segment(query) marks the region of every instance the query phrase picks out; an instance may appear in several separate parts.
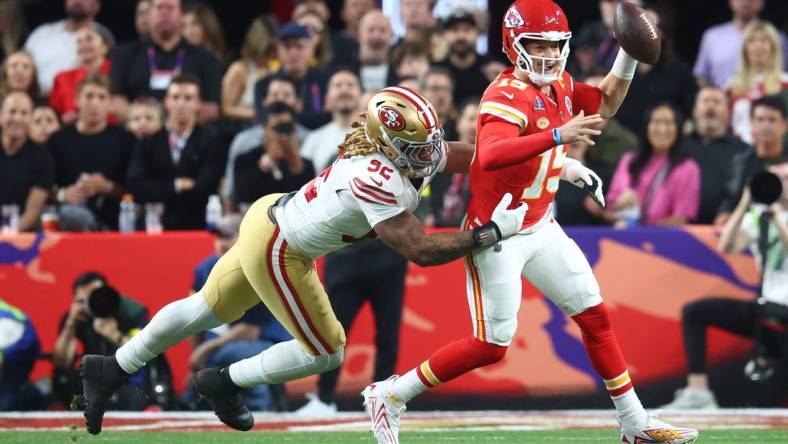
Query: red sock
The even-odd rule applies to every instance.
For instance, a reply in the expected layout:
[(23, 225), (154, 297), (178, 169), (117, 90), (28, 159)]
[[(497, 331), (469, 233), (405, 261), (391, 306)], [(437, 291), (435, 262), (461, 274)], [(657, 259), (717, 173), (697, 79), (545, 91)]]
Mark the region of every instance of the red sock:
[(585, 347), (593, 366), (604, 380), (610, 396), (615, 397), (623, 394), (633, 388), (624, 358), (616, 338), (611, 328), (609, 311), (604, 302), (572, 317), (581, 330)]
[(470, 336), (450, 343), (435, 351), (429, 359), (429, 365), (437, 378), (442, 382), (446, 382), (474, 369), (498, 362), (504, 357), (508, 347), (480, 341), (474, 337)]

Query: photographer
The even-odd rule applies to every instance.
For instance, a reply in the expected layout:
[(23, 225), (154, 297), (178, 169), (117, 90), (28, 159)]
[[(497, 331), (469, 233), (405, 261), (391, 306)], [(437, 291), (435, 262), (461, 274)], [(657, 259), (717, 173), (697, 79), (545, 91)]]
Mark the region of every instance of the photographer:
[(687, 387), (678, 391), (675, 400), (663, 408), (689, 409), (718, 407), (716, 398), (709, 388), (708, 377), (705, 371), (706, 341), (706, 327), (713, 326), (743, 337), (752, 337), (756, 340), (757, 356), (744, 370), (752, 381), (764, 380), (773, 372), (774, 358), (788, 359), (788, 263), (785, 259), (788, 250), (788, 157), (767, 168), (773, 175), (757, 174), (744, 189), (741, 199), (723, 228), (718, 248), (721, 253), (738, 253), (749, 247), (762, 274), (760, 297), (756, 300), (749, 301), (727, 298), (709, 298), (696, 301), (684, 306), (682, 316), (685, 350), (689, 371)]
[[(69, 310), (62, 318), (60, 324), (60, 332), (55, 344), (53, 355), (54, 373), (53, 381), (55, 393), (60, 401), (68, 406), (74, 396), (82, 392), (81, 381), (75, 363), (78, 359), (76, 343), (80, 343), (83, 354), (110, 355), (147, 323), (148, 317), (147, 309), (131, 299), (118, 295), (116, 291), (109, 286), (105, 277), (97, 272), (86, 272), (79, 276), (72, 285), (73, 301)], [(131, 378), (128, 385), (119, 390), (119, 397), (113, 408), (127, 410), (141, 410), (149, 403), (145, 398), (145, 393), (138, 389), (144, 387), (147, 382), (146, 374), (141, 372)]]
[(238, 203), (252, 203), (264, 195), (274, 193), (284, 193), (295, 191), (315, 177), (315, 172), (312, 162), (301, 157), (298, 140), (295, 131), (295, 110), (283, 102), (275, 102), (266, 108), (263, 123), (266, 137), (262, 146), (237, 157), (234, 166), (235, 194)]

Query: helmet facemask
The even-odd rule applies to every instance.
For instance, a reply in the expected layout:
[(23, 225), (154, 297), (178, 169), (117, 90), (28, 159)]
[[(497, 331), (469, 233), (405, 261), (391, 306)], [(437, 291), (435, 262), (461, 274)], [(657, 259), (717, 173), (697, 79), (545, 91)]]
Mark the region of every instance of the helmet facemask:
[[(430, 134), (428, 142), (413, 142), (398, 136), (391, 139), (385, 131), (381, 131), (385, 143), (380, 146), (381, 151), (390, 159), (403, 175), (410, 178), (423, 178), (436, 174), (438, 165), (442, 162), (445, 151), (444, 131), (440, 128)], [(371, 139), (367, 133), (367, 138)]]
[[(570, 50), (569, 45), (569, 41), (571, 37), (571, 32), (567, 33), (554, 31), (539, 33), (522, 33), (516, 36), (512, 36), (513, 40), (512, 45), (518, 55), (515, 63), (518, 68), (528, 74), (530, 80), (537, 86), (545, 86), (559, 79), (563, 74)], [(558, 57), (546, 57), (531, 55), (526, 51), (525, 44), (527, 40), (538, 40), (555, 42), (559, 42), (560, 54)], [(558, 71), (555, 73), (546, 73), (548, 64), (558, 64)], [(541, 61), (541, 69), (537, 72), (534, 68), (534, 61)]]

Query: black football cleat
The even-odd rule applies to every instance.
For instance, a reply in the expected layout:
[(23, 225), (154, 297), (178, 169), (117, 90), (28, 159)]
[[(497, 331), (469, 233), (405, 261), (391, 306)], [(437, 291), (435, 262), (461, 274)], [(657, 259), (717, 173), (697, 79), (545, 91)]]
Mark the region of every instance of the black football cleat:
[(239, 387), (232, 382), (227, 366), (220, 368), (210, 368), (201, 370), (194, 376), (195, 387), (200, 396), (206, 400), (220, 420), (229, 427), (241, 431), (247, 431), (253, 428), (254, 422), (254, 417), (245, 404), (241, 396)]
[(97, 436), (101, 431), (103, 417), (108, 405), (109, 401), (116, 389), (126, 383), (129, 375), (119, 366), (114, 356), (87, 355), (82, 358), (80, 366), (80, 373), (83, 381), (84, 413), (88, 432)]

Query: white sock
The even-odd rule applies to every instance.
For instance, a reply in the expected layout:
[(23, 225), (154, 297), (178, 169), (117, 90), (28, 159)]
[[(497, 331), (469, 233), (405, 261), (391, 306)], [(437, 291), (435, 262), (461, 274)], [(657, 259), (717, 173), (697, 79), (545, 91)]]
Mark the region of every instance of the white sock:
[(234, 363), (229, 366), (231, 380), (240, 387), (247, 388), (262, 384), (276, 384), (297, 379), (331, 370), (339, 366), (343, 362), (344, 348), (330, 355), (311, 355), (305, 352), (302, 346), (295, 340), (275, 344), (258, 355)]
[(647, 414), (636, 394), (634, 387), (623, 394), (611, 398), (618, 412), (618, 414), (621, 420), (627, 422), (633, 422), (636, 424), (642, 424), (647, 418)]
[(433, 373), (429, 365), (429, 361), (425, 361), (417, 367), (409, 371), (395, 380), (390, 389), (392, 393), (398, 397), (404, 404), (427, 390), (440, 384), (441, 382)]
[(148, 324), (125, 344), (118, 349), (115, 356), (119, 365), (126, 373), (133, 374), (148, 362), (166, 350), (186, 338), (202, 331), (216, 327), (222, 324), (205, 301), (200, 290), (198, 292), (186, 298), (172, 302), (158, 311)]

